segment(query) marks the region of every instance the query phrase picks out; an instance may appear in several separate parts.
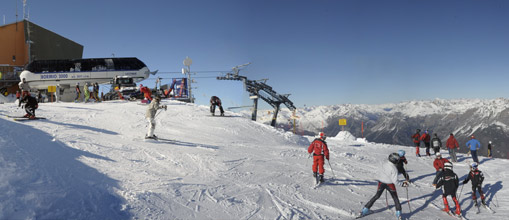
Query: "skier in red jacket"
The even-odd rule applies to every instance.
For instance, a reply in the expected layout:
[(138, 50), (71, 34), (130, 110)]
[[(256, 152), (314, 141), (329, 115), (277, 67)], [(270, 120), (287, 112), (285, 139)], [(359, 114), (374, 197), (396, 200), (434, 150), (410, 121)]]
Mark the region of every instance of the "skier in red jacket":
[(426, 154), (427, 156), (431, 156), (430, 151), (430, 136), (428, 132), (428, 131), (427, 129), (423, 135), (422, 135), (420, 139), (424, 142), (426, 149)]
[(416, 146), (416, 156), (419, 157), (420, 157), (419, 149), (420, 145), (420, 140), (421, 142), (420, 137), (421, 137), (420, 134), (420, 129), (417, 129), (415, 134), (412, 136), (411, 137), (415, 146)]
[(438, 151), (438, 153), (436, 153), (436, 157), (433, 163), (434, 168), (435, 166), (436, 171), (436, 175), (434, 179), (432, 184), (435, 185), (436, 185), (438, 180), (442, 174), (442, 173), (444, 169), (444, 164), (446, 163), (450, 163), (450, 161), (448, 159), (444, 158), (443, 159), (441, 155)]
[(324, 157), (326, 158), (325, 159), (329, 160), (329, 151), (327, 145), (326, 141), (325, 143), (326, 135), (322, 132), (319, 133), (320, 137), (315, 139), (310, 145), (308, 149), (308, 153), (313, 153), (313, 166), (312, 164), (313, 175), (316, 179), (317, 175), (318, 171), (320, 175), (320, 182), (324, 181), (323, 177), (324, 171)]
[(447, 146), (450, 155), (453, 162), (457, 162), (456, 153), (456, 149), (460, 150), (459, 149), (459, 145), (453, 134), (451, 133), (449, 138), (448, 139), (446, 143), (446, 148)]
[(149, 88), (148, 87), (144, 87), (141, 83), (140, 86), (140, 92), (144, 93), (144, 97), (147, 99), (148, 103), (149, 105), (152, 100), (151, 93), (151, 92)]

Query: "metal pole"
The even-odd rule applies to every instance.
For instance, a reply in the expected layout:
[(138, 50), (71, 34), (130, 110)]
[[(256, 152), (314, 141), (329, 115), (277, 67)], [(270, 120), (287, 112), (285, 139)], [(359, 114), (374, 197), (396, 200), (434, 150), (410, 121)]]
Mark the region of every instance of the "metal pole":
[[(460, 200), (461, 195), (464, 185), (463, 183), (458, 197), (458, 201), (460, 201)], [(475, 192), (474, 191), (474, 193), (475, 193)]]

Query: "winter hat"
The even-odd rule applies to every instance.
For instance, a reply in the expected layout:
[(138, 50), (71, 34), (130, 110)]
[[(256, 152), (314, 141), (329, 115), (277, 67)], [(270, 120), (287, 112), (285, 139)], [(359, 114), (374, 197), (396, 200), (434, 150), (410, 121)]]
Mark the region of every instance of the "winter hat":
[(439, 152), (437, 152), (436, 155), (436, 157), (441, 157), (441, 153)]
[(398, 153), (399, 156), (402, 157), (405, 155), (405, 151), (403, 150), (399, 150)]
[(324, 132), (320, 132), (319, 135), (321, 139), (325, 140), (326, 138), (326, 136)]
[(444, 169), (447, 169), (452, 170), (453, 168), (453, 167), (452, 163), (448, 162), (447, 162), (445, 163), (444, 164)]
[(473, 135), (472, 134), (471, 139), (475, 139), (475, 136)]

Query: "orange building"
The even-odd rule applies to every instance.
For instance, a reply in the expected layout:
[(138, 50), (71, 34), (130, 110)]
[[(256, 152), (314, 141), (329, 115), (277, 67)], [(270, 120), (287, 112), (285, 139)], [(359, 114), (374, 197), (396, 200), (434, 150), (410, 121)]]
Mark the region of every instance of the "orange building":
[(25, 65), (34, 60), (72, 59), (78, 59), (82, 58), (83, 50), (83, 46), (77, 43), (48, 30), (27, 20), (23, 20), (15, 23), (0, 26), (0, 93), (3, 94), (7, 91), (10, 93), (17, 88), (13, 85), (19, 83), (19, 74)]

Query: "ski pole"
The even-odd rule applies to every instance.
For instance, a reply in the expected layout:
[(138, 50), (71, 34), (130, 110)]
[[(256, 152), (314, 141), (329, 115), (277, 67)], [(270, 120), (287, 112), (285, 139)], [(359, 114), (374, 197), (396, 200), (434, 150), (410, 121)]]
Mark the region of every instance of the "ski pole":
[(335, 178), (336, 178), (334, 173), (333, 170), (332, 166), (331, 165), (329, 160), (327, 160), (330, 167), (333, 175), (334, 177)]
[(464, 186), (466, 184), (462, 184), (462, 185), (459, 196), (458, 197), (458, 201), (460, 201), (461, 194)]
[(388, 199), (387, 196), (387, 191), (388, 191), (387, 189), (385, 195), (387, 208), (389, 209)]
[(404, 188), (406, 188), (407, 202), (409, 207), (409, 211), (412, 212), (411, 209), (410, 203), (408, 190), (408, 186), (406, 187)]

